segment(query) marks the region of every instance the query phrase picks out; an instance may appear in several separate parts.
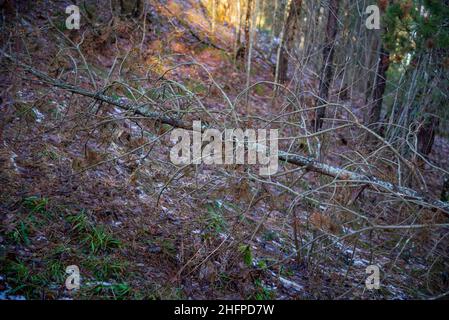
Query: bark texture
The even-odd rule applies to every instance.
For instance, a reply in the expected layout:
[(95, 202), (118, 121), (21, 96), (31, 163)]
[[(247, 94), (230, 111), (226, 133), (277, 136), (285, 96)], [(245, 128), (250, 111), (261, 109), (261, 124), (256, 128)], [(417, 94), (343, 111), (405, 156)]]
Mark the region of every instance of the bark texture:
[[(334, 74), (333, 60), (335, 52), (335, 42), (338, 30), (338, 13), (340, 5), (340, 0), (330, 0), (326, 31), (325, 42), (323, 52), (323, 66), (320, 73), (319, 96), (316, 100), (315, 105), (318, 106), (324, 102), (324, 103), (328, 100), (330, 88)], [(321, 129), (325, 115), (325, 106), (317, 108), (315, 115), (315, 117), (312, 122), (312, 128), (315, 132)]]
[(278, 78), (280, 83), (287, 83), (287, 77), (289, 61), (289, 52), (291, 52), (292, 45), (294, 42), (299, 26), (301, 11), (302, 4), (302, 0), (293, 0), (291, 4), (286, 22), (285, 29), (285, 41), (281, 48), (279, 66), (279, 74)]

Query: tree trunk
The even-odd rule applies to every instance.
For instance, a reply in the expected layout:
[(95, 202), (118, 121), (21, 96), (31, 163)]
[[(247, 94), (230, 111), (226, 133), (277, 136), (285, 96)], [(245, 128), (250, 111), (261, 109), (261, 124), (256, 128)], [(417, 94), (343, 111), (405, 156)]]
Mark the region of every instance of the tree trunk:
[[(323, 102), (327, 101), (329, 96), (329, 91), (334, 74), (333, 59), (335, 51), (335, 41), (338, 29), (338, 13), (340, 4), (340, 0), (330, 0), (325, 40), (325, 45), (323, 51), (323, 66), (320, 74), (319, 95), (315, 102), (315, 106), (317, 106)], [(325, 115), (325, 107), (321, 107), (316, 109), (315, 118), (312, 122), (312, 127), (315, 132), (321, 130), (323, 119)]]
[(245, 20), (244, 31), (245, 42), (244, 47), (244, 52), (243, 56), (245, 60), (247, 59), (250, 40), (250, 32), (251, 18), (252, 6), (253, 0), (248, 0), (247, 4)]
[(432, 116), (427, 119), (425, 119), (423, 124), (420, 128), (417, 135), (417, 151), (423, 156), (427, 156), (431, 153), (433, 144), (435, 139), (435, 135), (439, 125), (439, 118), (435, 117), (436, 116)]
[[(381, 48), (379, 53), (378, 62), (374, 83), (374, 87), (372, 93), (372, 99), (369, 108), (368, 125), (377, 124), (373, 129), (378, 133), (381, 134), (382, 130), (382, 126), (379, 123), (382, 110), (383, 100), (384, 93), (386, 88), (387, 74), (390, 64), (390, 53), (387, 49), (384, 43), (382, 43), (382, 39), (379, 39)], [(385, 13), (389, 5), (392, 4), (392, 0), (385, 0), (381, 8), (381, 12)], [(386, 34), (388, 31), (384, 25), (382, 33)]]
[(437, 87), (442, 92), (444, 92), (444, 82), (441, 81), (441, 77), (445, 69), (441, 69), (438, 74), (434, 75), (428, 82), (425, 92), (424, 107), (423, 112), (424, 112), (422, 124), (419, 128), (417, 135), (417, 151), (421, 156), (426, 157), (431, 153), (436, 133), (439, 127), (440, 119), (435, 115), (441, 107), (442, 110), (445, 107), (441, 100), (434, 97), (434, 91)]
[[(259, 7), (259, 0), (255, 0), (255, 11), (250, 13), (251, 19), (250, 32), (250, 36), (249, 41), (247, 44), (247, 62), (246, 87), (248, 88), (250, 85), (251, 72), (252, 60), (252, 52), (254, 44), (254, 39), (256, 28), (257, 19)], [(249, 114), (249, 93), (247, 90), (246, 97), (246, 104), (247, 114)]]
[(212, 33), (215, 33), (216, 15), (216, 9), (217, 5), (216, 0), (212, 0), (212, 10), (211, 25)]
[[(375, 85), (372, 100), (369, 113), (369, 124), (374, 124), (379, 122), (381, 114), (383, 101), (383, 97), (385, 92), (386, 86), (387, 72), (389, 68), (390, 62), (390, 54), (383, 44), (380, 49), (379, 60), (376, 74)], [(380, 126), (376, 126), (376, 131), (380, 131)]]
[(8, 16), (13, 15), (15, 12), (16, 4), (14, 0), (2, 0), (4, 1), (0, 1), (0, 10), (3, 11), (4, 11), (5, 15)]
[(366, 66), (370, 71), (367, 75), (365, 83), (364, 94), (365, 92), (365, 104), (368, 105), (372, 97), (374, 89), (373, 84), (375, 80), (377, 72), (377, 67), (375, 72), (370, 72), (374, 67), (377, 63), (376, 62), (379, 50), (380, 50), (379, 46), (381, 41), (379, 35), (374, 34), (367, 39), (371, 42), (370, 50), (367, 53), (366, 60)]
[(293, 0), (291, 4), (286, 22), (285, 32), (284, 35), (285, 41), (282, 45), (280, 54), (279, 69), (278, 79), (280, 83), (287, 83), (287, 74), (288, 70), (289, 56), (288, 52), (291, 48), (296, 34), (296, 30), (298, 29), (300, 16), (301, 14), (302, 0)]
[(237, 0), (237, 4), (236, 13), (237, 17), (235, 23), (235, 33), (234, 52), (233, 50), (234, 56), (234, 63), (235, 63), (238, 57), (238, 51), (240, 50), (241, 46), (241, 30), (242, 24), (241, 5), (241, 0)]
[(443, 184), (441, 196), (441, 201), (448, 202), (449, 200), (449, 176), (447, 175), (446, 175), (443, 180)]

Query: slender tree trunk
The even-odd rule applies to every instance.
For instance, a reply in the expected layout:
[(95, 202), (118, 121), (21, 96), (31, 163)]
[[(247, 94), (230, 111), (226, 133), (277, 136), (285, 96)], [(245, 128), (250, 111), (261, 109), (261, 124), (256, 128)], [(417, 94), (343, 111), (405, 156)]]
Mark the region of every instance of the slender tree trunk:
[(278, 79), (280, 83), (287, 83), (287, 74), (288, 70), (289, 56), (288, 52), (292, 46), (296, 33), (296, 29), (298, 29), (300, 16), (301, 14), (302, 0), (293, 0), (291, 4), (286, 22), (286, 28), (285, 26), (284, 36), (285, 40), (281, 48), (279, 66), (279, 70)]
[[(329, 91), (334, 74), (333, 59), (335, 51), (335, 41), (338, 29), (338, 13), (340, 5), (340, 0), (330, 0), (325, 40), (325, 45), (323, 51), (323, 66), (320, 74), (319, 97), (316, 99), (315, 106), (317, 106), (323, 102), (328, 100), (329, 95)], [(315, 118), (312, 122), (312, 127), (314, 131), (318, 131), (321, 129), (325, 115), (325, 107), (321, 107), (316, 110)]]
[(435, 139), (435, 135), (439, 125), (439, 119), (435, 116), (431, 116), (424, 120), (422, 125), (418, 131), (417, 138), (417, 151), (423, 156), (427, 156), (431, 153), (433, 144)]
[[(387, 73), (390, 63), (390, 54), (383, 44), (380, 50), (379, 58), (376, 75), (374, 90), (371, 104), (369, 114), (369, 124), (374, 124), (379, 122), (381, 114), (383, 101), (383, 97), (385, 92), (386, 87)], [(381, 126), (376, 126), (376, 131), (380, 131)]]
[[(433, 76), (430, 80), (425, 91), (424, 108), (422, 112), (424, 113), (423, 118), (422, 124), (419, 128), (417, 135), (417, 150), (420, 155), (427, 157), (431, 153), (433, 145), (435, 140), (435, 136), (439, 126), (440, 121), (436, 115), (438, 108), (444, 108), (444, 105), (439, 104), (439, 100), (435, 101), (434, 96), (434, 90), (442, 85), (440, 75), (438, 74)], [(419, 165), (423, 166), (425, 164), (420, 162)], [(444, 72), (443, 68), (440, 72)]]
[(447, 175), (446, 175), (443, 180), (443, 185), (441, 195), (441, 201), (449, 202), (449, 176)]
[[(259, 8), (259, 0), (255, 0), (255, 11), (250, 13), (251, 17), (250, 34), (249, 42), (247, 45), (247, 65), (246, 86), (249, 87), (250, 85), (251, 76), (252, 56), (252, 52), (254, 44), (254, 39), (256, 28), (257, 19)], [(246, 110), (248, 115), (249, 113), (249, 94), (247, 90), (246, 97)]]
[(248, 57), (249, 46), (250, 40), (250, 35), (251, 29), (250, 31), (251, 20), (251, 16), (253, 0), (248, 0), (247, 4), (245, 20), (244, 31), (245, 42), (244, 47), (244, 52), (243, 56), (246, 60)]
[(241, 29), (242, 25), (241, 6), (241, 0), (236, 0), (237, 2), (236, 7), (237, 5), (236, 12), (236, 16), (235, 27), (235, 32), (234, 51), (233, 49), (234, 57), (234, 64), (236, 63), (238, 56), (238, 50), (240, 49), (241, 45)]
[(4, 10), (5, 15), (9, 16), (14, 14), (17, 7), (16, 1), (12, 0), (3, 0), (5, 1), (0, 1), (0, 13)]
[(216, 10), (217, 5), (216, 0), (212, 0), (212, 7), (211, 28), (213, 33), (215, 32), (216, 18)]
[(265, 14), (265, 8), (266, 4), (265, 0), (260, 0), (261, 2), (261, 4), (259, 4), (260, 10), (259, 9), (260, 13), (258, 16), (257, 23), (257, 28), (260, 29), (261, 29), (262, 18)]
[[(371, 99), (372, 95), (374, 89), (373, 84), (375, 81), (376, 73), (371, 71), (377, 63), (376, 62), (379, 50), (380, 50), (379, 45), (380, 40), (378, 34), (373, 34), (370, 36), (368, 36), (368, 40), (371, 44), (370, 49), (367, 53), (365, 60), (366, 67), (370, 70), (367, 74), (364, 84), (365, 85), (364, 89), (365, 97), (365, 104), (368, 105)], [(377, 72), (377, 66), (376, 69)]]
[(271, 33), (270, 32), (271, 43), (273, 44), (275, 36), (276, 36), (276, 19), (277, 15), (278, 5), (279, 0), (274, 0), (274, 5), (272, 18)]
[[(390, 53), (380, 38), (380, 48), (377, 67), (372, 94), (372, 99), (369, 108), (368, 125), (377, 124), (373, 129), (380, 134), (382, 133), (382, 127), (379, 123), (381, 115), (383, 102), (383, 97), (385, 92), (387, 79), (387, 72), (389, 68), (390, 64)], [(385, 5), (381, 8), (382, 12), (386, 11), (388, 5), (392, 4), (392, 0), (385, 1)], [(384, 26), (382, 33), (387, 33), (388, 31)]]

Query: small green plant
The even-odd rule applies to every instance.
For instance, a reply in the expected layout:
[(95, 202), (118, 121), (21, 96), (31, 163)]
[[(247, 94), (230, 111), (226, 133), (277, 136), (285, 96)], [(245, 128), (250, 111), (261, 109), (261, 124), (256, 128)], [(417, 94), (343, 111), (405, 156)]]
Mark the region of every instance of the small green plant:
[(227, 230), (227, 224), (225, 219), (220, 205), (216, 202), (215, 202), (212, 204), (207, 205), (207, 212), (208, 210), (207, 219), (207, 225), (206, 230), (214, 235), (216, 235)]
[(255, 289), (254, 299), (257, 300), (269, 300), (274, 298), (275, 296), (275, 294), (273, 290), (267, 287), (263, 284), (262, 280), (258, 278), (254, 280)]
[(30, 104), (25, 102), (19, 102), (21, 101), (14, 103), (14, 107), (16, 111), (16, 115), (20, 118), (24, 119), (27, 121), (35, 121), (37, 117), (35, 112), (33, 109), (33, 105)]
[(90, 251), (90, 253), (97, 253), (100, 251), (105, 251), (111, 248), (118, 248), (121, 244), (119, 240), (115, 239), (109, 231), (103, 226), (96, 226), (91, 223), (83, 210), (81, 213), (67, 217), (67, 221), (72, 224), (72, 230), (77, 233), (78, 233), (78, 237), (83, 245), (85, 245)]
[(175, 256), (177, 252), (175, 244), (172, 240), (168, 239), (165, 239), (161, 241), (161, 247), (163, 252), (169, 256)]
[(81, 242), (86, 245), (87, 245), (91, 253), (95, 253), (106, 250), (110, 248), (116, 248), (120, 246), (120, 241), (116, 239), (108, 232), (107, 232), (105, 228), (101, 226), (95, 226), (90, 229), (83, 237)]
[(57, 283), (61, 283), (64, 281), (65, 275), (65, 270), (63, 265), (61, 261), (55, 260), (50, 260), (49, 262), (48, 260), (48, 265), (47, 270), (48, 278)]
[(262, 270), (264, 271), (267, 270), (267, 264), (265, 260), (259, 260), (257, 263), (257, 267)]
[(112, 279), (120, 279), (128, 267), (128, 263), (122, 261), (108, 256), (101, 258), (92, 255), (87, 258), (83, 264), (82, 268), (91, 271), (93, 276), (97, 279), (104, 281), (108, 281)]
[(47, 198), (40, 198), (35, 196), (31, 196), (24, 199), (23, 203), (24, 207), (30, 210), (30, 213), (45, 213), (47, 212), (47, 208), (49, 201)]
[(54, 161), (59, 160), (59, 156), (55, 151), (47, 149), (43, 150), (44, 151), (39, 152), (38, 156), (41, 158), (49, 159)]
[(6, 269), (8, 275), (13, 275), (13, 278), (18, 282), (25, 282), (29, 279), (30, 275), (30, 272), (27, 266), (23, 262), (19, 261), (17, 262), (11, 262), (7, 265)]
[(37, 269), (35, 264), (23, 261), (13, 261), (9, 260), (4, 262), (6, 267), (1, 272), (5, 274), (8, 282), (12, 289), (8, 291), (8, 294), (23, 294), (27, 298), (31, 299), (40, 298), (44, 295), (51, 294), (52, 290), (52, 284), (56, 284), (56, 287), (63, 283), (65, 276), (65, 271), (63, 263), (58, 260), (52, 260), (46, 261), (46, 267), (43, 269)]
[(265, 88), (261, 85), (256, 85), (254, 88), (255, 93), (259, 96), (263, 96), (264, 92), (265, 92)]
[(88, 230), (89, 228), (89, 221), (87, 216), (83, 210), (79, 214), (71, 215), (66, 218), (67, 221), (72, 224), (72, 230), (79, 232), (84, 232)]
[(18, 244), (23, 244), (27, 246), (30, 244), (29, 236), (30, 230), (29, 226), (25, 223), (22, 221), (20, 221), (17, 227), (11, 232), (8, 235), (11, 240)]
[(62, 244), (58, 244), (54, 249), (53, 248), (52, 255), (56, 256), (60, 256), (62, 254), (71, 252), (71, 250), (73, 250), (64, 243), (60, 243)]
[(104, 284), (100, 284), (94, 287), (93, 291), (94, 289), (95, 294), (108, 298), (111, 298), (117, 300), (122, 300), (126, 299), (129, 295), (131, 291), (131, 290), (130, 286), (126, 283), (117, 283), (119, 284), (114, 284), (108, 285)]
[(276, 232), (269, 230), (267, 230), (263, 235), (263, 240), (266, 241), (271, 241), (276, 240), (276, 242), (279, 238), (278, 232), (277, 234)]
[(4, 270), (7, 280), (9, 284), (12, 288), (7, 294), (23, 294), (27, 297), (32, 297), (33, 293), (33, 283), (32, 285), (33, 276), (30, 270), (26, 264), (22, 261), (7, 261)]
[(238, 249), (239, 251), (242, 255), (244, 263), (248, 266), (252, 266), (253, 258), (251, 248), (249, 245), (240, 245)]
[(62, 32), (63, 32), (67, 30), (65, 20), (58, 17), (54, 22), (54, 24), (55, 28)]
[(231, 281), (231, 277), (226, 273), (224, 272), (220, 272), (218, 276), (219, 276), (219, 278), (220, 282), (223, 286), (227, 284)]
[(281, 266), (280, 271), (280, 275), (288, 277), (294, 276), (294, 271), (287, 267), (283, 266)]

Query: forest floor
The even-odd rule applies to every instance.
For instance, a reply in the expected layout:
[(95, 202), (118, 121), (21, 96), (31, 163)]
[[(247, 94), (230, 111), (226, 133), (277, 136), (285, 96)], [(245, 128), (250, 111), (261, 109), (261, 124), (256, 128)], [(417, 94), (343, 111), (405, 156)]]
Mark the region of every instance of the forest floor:
[[(192, 167), (175, 176), (176, 169), (169, 161), (170, 143), (166, 127), (154, 121), (131, 115), (118, 108), (52, 88), (13, 65), (3, 63), (0, 78), (2, 97), (0, 119), (0, 298), (69, 299), (93, 298), (102, 299), (240, 299), (423, 298), (446, 291), (449, 287), (448, 260), (432, 258), (432, 253), (447, 250), (447, 239), (431, 228), (425, 229), (409, 243), (408, 233), (363, 235), (358, 238), (348, 236), (360, 226), (347, 221), (340, 223), (329, 217), (329, 208), (339, 208), (304, 200), (293, 218), (286, 213), (293, 199), (275, 186), (249, 179), (243, 166), (217, 168), (206, 166)], [(184, 120), (198, 119), (213, 124), (226, 118), (227, 101), (214, 83), (219, 84), (240, 115), (269, 118), (284, 111), (284, 106), (273, 94), (272, 86), (261, 82), (249, 94), (249, 107), (245, 106), (241, 94), (246, 86), (246, 73), (243, 62), (233, 62), (233, 30), (227, 26), (217, 25), (213, 35), (201, 8), (193, 1), (167, 1), (166, 6), (154, 0), (144, 22), (122, 18), (90, 24), (79, 31), (60, 31), (64, 16), (64, 3), (45, 2), (46, 10), (29, 10), (18, 20), (3, 27), (1, 38), (17, 58), (39, 70), (85, 88), (92, 88), (91, 78), (83, 63), (85, 58), (98, 88), (107, 87), (105, 94), (122, 101), (138, 100), (143, 91), (168, 110), (175, 105), (181, 111), (192, 107)], [(320, 161), (339, 166), (348, 164), (345, 159), (369, 153), (355, 128), (332, 132), (325, 141), (327, 153)], [(255, 54), (250, 82), (273, 81), (272, 61), (262, 56), (269, 46), (260, 34), (260, 47)], [(376, 264), (386, 271), (381, 289), (372, 291), (365, 289), (366, 266)], [(439, 166), (448, 168), (449, 142), (438, 136), (430, 159)], [(82, 289), (70, 292), (65, 287), (65, 268), (70, 265), (80, 266)], [(443, 177), (430, 170), (424, 170), (429, 196), (438, 197)], [(357, 92), (342, 102), (362, 119), (366, 112), (363, 99)], [(306, 173), (300, 188), (312, 190), (333, 180), (311, 173)], [(362, 208), (367, 212), (378, 212), (383, 205), (382, 197), (367, 191)], [(336, 188), (335, 202), (345, 202), (355, 188)], [(398, 182), (386, 166), (374, 174), (387, 181)], [(306, 92), (316, 90), (316, 80), (311, 76), (302, 80)], [(298, 226), (302, 248), (297, 255), (292, 225)], [(420, 216), (425, 221), (440, 221), (444, 217), (429, 211)], [(321, 235), (328, 238), (311, 249), (305, 243)], [(387, 212), (398, 218), (405, 214), (400, 206)], [(302, 102), (307, 106), (313, 96), (304, 94)], [(286, 164), (283, 172), (296, 168)], [(124, 82), (137, 89), (131, 91)], [(82, 40), (78, 50), (73, 46)], [(337, 118), (346, 116), (336, 111)], [(52, 17), (52, 24), (43, 12)]]

